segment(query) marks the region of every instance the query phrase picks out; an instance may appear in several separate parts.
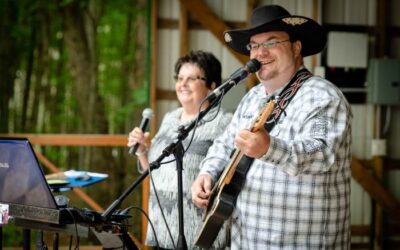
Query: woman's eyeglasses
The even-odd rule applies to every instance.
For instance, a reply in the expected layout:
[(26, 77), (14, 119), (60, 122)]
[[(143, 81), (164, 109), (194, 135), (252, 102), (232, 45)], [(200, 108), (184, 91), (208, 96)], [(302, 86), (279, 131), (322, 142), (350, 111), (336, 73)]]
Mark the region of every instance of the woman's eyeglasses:
[(206, 78), (205, 77), (197, 76), (189, 76), (185, 78), (185, 77), (177, 75), (175, 75), (174, 78), (174, 80), (178, 83), (182, 82), (186, 80), (189, 82), (196, 82), (194, 81), (199, 80), (206, 81)]

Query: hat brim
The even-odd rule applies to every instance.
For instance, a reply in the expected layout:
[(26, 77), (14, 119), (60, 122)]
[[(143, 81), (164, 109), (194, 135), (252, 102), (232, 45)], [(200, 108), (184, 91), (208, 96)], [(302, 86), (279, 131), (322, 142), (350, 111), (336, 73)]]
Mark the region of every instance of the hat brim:
[(251, 36), (265, 32), (276, 31), (284, 31), (297, 40), (300, 40), (302, 44), (302, 56), (304, 57), (321, 52), (326, 46), (327, 37), (325, 29), (312, 19), (302, 16), (297, 16), (293, 15), (287, 17), (306, 19), (307, 21), (301, 24), (288, 24), (283, 21), (284, 17), (278, 19), (258, 26), (247, 29), (237, 29), (224, 32), (225, 42), (238, 53), (246, 55), (250, 55), (250, 51), (246, 47), (250, 40)]

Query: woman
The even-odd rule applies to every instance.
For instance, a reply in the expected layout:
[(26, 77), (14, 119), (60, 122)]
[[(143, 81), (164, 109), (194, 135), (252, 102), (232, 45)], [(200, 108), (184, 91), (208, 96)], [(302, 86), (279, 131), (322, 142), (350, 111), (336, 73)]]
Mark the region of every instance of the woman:
[[(144, 134), (139, 127), (134, 128), (129, 135), (128, 147), (140, 143), (136, 154), (140, 163), (141, 171), (148, 169), (149, 163), (157, 159), (168, 145), (177, 139), (179, 126), (186, 126), (196, 118), (200, 109), (200, 104), (202, 110), (209, 106), (208, 102), (201, 104), (202, 100), (214, 89), (221, 84), (221, 64), (210, 52), (196, 51), (179, 58), (175, 65), (176, 93), (181, 107), (165, 115), (159, 130), (153, 139), (149, 149), (146, 143), (148, 139), (148, 133)], [(184, 231), (188, 249), (196, 249), (193, 244), (202, 223), (202, 211), (192, 203), (190, 187), (199, 171), (198, 167), (202, 159), (206, 156), (208, 149), (212, 144), (214, 138), (221, 134), (231, 119), (231, 114), (226, 112), (222, 109), (214, 108), (198, 123), (193, 139), (189, 148), (187, 147), (192, 136), (193, 130), (183, 142), (183, 146), (186, 151), (183, 158), (183, 195)], [(179, 233), (177, 201), (177, 178), (176, 165), (173, 155), (164, 159), (165, 162), (173, 161), (167, 164), (163, 164), (151, 174), (164, 213), (174, 241), (175, 247)], [(162, 217), (160, 209), (156, 199), (154, 189), (151, 185), (149, 201), (149, 213), (150, 219), (154, 225), (157, 238), (160, 247), (170, 249), (174, 248)], [(224, 248), (226, 235), (223, 229), (214, 244), (215, 248), (219, 249)], [(146, 244), (153, 246), (157, 245), (152, 229), (149, 224), (147, 234)]]

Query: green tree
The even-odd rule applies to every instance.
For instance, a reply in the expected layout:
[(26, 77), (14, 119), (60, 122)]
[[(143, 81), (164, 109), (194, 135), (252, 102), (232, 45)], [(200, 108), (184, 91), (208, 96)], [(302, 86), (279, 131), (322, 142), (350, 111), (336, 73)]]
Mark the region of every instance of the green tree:
[[(60, 0), (56, 1), (36, 0), (0, 0), (0, 33), (2, 40), (0, 46), (0, 133), (94, 133), (107, 134), (112, 133), (125, 134), (140, 122), (142, 110), (148, 102), (148, 87), (146, 62), (148, 54), (147, 20), (149, 0), (128, 1), (120, 0), (108, 1), (78, 0)], [(119, 196), (134, 179), (137, 174), (134, 159), (127, 157), (126, 148), (50, 147), (42, 147), (41, 152), (59, 167), (108, 173), (110, 177), (106, 182), (87, 188), (91, 196), (104, 207)], [(123, 205), (140, 205), (139, 189)]]

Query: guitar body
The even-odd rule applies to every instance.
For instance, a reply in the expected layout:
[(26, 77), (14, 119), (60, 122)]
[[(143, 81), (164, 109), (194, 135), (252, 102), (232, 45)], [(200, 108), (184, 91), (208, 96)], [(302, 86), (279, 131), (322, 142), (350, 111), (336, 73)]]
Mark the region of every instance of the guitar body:
[[(222, 173), (220, 178), (213, 188), (211, 192), (204, 222), (196, 239), (194, 244), (208, 250), (212, 245), (224, 223), (232, 214), (233, 210), (234, 210), (237, 198), (246, 180), (247, 173), (254, 160), (254, 159), (245, 155), (238, 149), (236, 148), (229, 164)], [(260, 130), (271, 113), (272, 112), (276, 102), (274, 100), (267, 103), (256, 117), (250, 130), (253, 132)]]
[(226, 185), (222, 186), (222, 188), (218, 190), (213, 190), (218, 192), (216, 193), (212, 192), (209, 204), (212, 206), (207, 210), (209, 210), (200, 231), (204, 233), (199, 234), (195, 241), (195, 245), (199, 246), (205, 249), (209, 249), (216, 238), (225, 221), (231, 216), (236, 204), (236, 200), (245, 182), (246, 178), (246, 174), (254, 160), (255, 159), (245, 156), (243, 156), (240, 161), (232, 178), (230, 183)]

